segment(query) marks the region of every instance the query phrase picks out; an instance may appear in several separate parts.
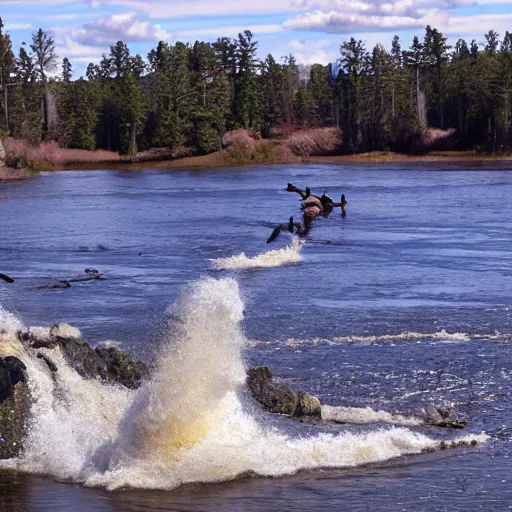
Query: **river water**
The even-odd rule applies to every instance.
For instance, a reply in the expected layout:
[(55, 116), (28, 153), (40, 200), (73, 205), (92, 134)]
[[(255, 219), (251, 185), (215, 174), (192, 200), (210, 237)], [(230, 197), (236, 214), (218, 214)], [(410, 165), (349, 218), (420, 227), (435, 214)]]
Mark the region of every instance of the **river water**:
[[(52, 452), (51, 422), (32, 435), (32, 460), (0, 473), (0, 504), (3, 510), (137, 511), (146, 510), (512, 510), (511, 412), (512, 372), (512, 174), (500, 164), (464, 165), (325, 165), (277, 166), (197, 171), (81, 171), (49, 173), (32, 180), (0, 184), (1, 271), (17, 279), (13, 285), (0, 285), (0, 305), (27, 325), (49, 325), (62, 320), (78, 328), (92, 345), (105, 340), (120, 342), (126, 350), (160, 368), (147, 396), (164, 395), (162, 384), (180, 386), (190, 375), (191, 400), (199, 410), (205, 400), (217, 400), (196, 387), (205, 385), (239, 395), (234, 406), (219, 401), (213, 412), (223, 410), (237, 428), (191, 449), (183, 458), (156, 472), (146, 452), (128, 459), (139, 472), (127, 471), (117, 451), (116, 465), (124, 470), (113, 475), (112, 464), (102, 472), (71, 444), (58, 460), (42, 454), (45, 441)], [(276, 376), (317, 396), (342, 417), (346, 407), (359, 408), (357, 424), (325, 422), (314, 424), (263, 415), (243, 392), (237, 367), (266, 363)], [(272, 245), (264, 244), (275, 225), (300, 216), (299, 196), (285, 191), (287, 182), (333, 196), (347, 195), (347, 216), (343, 219), (338, 211), (317, 220), (303, 245), (284, 231)], [(468, 418), (468, 427), (456, 432), (411, 423), (428, 404), (451, 407)], [(146, 436), (151, 409), (142, 399), (113, 391), (122, 425), (135, 422), (132, 410), (140, 410), (140, 425), (119, 444)], [(440, 441), (485, 432), (491, 437), (479, 446), (418, 453)], [(78, 275), (91, 266), (103, 272), (106, 280), (77, 283), (66, 289), (44, 290), (39, 287)], [(191, 370), (162, 362), (162, 346), (177, 344)], [(203, 378), (226, 357), (229, 382)], [(73, 423), (60, 436), (85, 428), (103, 436), (99, 423)], [(172, 322), (189, 326), (178, 343), (169, 333)], [(185, 314), (169, 307), (182, 295)], [(220, 349), (205, 353), (201, 347), (210, 341)], [(88, 392), (99, 397), (104, 391), (91, 388)]]

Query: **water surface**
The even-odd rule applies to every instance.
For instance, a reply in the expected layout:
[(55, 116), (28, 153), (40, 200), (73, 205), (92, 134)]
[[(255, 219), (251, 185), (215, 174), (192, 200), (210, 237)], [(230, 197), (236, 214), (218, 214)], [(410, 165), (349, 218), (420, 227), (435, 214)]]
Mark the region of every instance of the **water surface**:
[[(0, 214), (4, 222), (0, 248), (1, 271), (16, 278), (15, 285), (0, 287), (0, 304), (21, 317), (26, 325), (47, 325), (62, 320), (78, 327), (91, 343), (115, 339), (136, 355), (152, 360), (161, 340), (163, 312), (178, 297), (181, 287), (204, 276), (236, 276), (245, 300), (245, 334), (252, 342), (245, 355), (248, 364), (268, 364), (276, 374), (320, 397), (324, 403), (380, 409), (414, 415), (427, 403), (453, 404), (470, 419), (467, 433), (489, 432), (494, 438), (482, 447), (400, 458), (374, 466), (352, 469), (305, 472), (279, 479), (250, 478), (219, 484), (196, 484), (171, 491), (138, 491), (108, 492), (32, 476), (1, 474), (0, 491), (7, 510), (249, 510), (274, 509), (331, 510), (506, 510), (512, 506), (510, 486), (510, 400), (512, 368), (512, 226), (510, 206), (512, 174), (491, 163), (473, 170), (459, 165), (420, 165), (412, 170), (403, 165), (367, 166), (312, 165), (194, 171), (77, 171), (46, 174), (34, 180), (0, 185)], [(210, 260), (245, 253), (248, 258), (291, 243), (284, 232), (270, 248), (264, 243), (276, 223), (285, 222), (291, 214), (300, 217), (299, 196), (285, 192), (287, 182), (321, 193), (325, 190), (336, 200), (343, 192), (348, 198), (348, 215), (343, 220), (336, 210), (328, 219), (317, 220), (301, 251), (302, 261), (287, 266), (229, 271), (216, 269)], [(90, 266), (104, 272), (106, 280), (77, 284), (68, 289), (45, 291), (36, 287), (77, 275)], [(433, 438), (453, 435), (428, 426), (420, 430)], [(281, 428), (309, 432), (311, 428), (276, 420)], [(356, 427), (330, 426), (336, 432)]]

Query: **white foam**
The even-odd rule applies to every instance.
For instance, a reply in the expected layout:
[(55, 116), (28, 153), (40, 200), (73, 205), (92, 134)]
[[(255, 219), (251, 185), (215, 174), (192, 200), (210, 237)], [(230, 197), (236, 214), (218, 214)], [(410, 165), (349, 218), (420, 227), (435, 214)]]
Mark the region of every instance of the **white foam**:
[(22, 352), (23, 348), (20, 342), (19, 342), (17, 334), (24, 329), (24, 325), (18, 317), (4, 309), (0, 305), (0, 357), (5, 357), (15, 355)]
[(288, 338), (284, 343), (290, 346), (297, 346), (303, 344), (341, 343), (347, 343), (351, 342), (362, 343), (374, 343), (384, 341), (407, 341), (430, 340), (442, 341), (465, 342), (469, 341), (471, 338), (469, 334), (460, 332), (450, 333), (443, 329), (443, 330), (434, 333), (404, 332), (397, 334), (390, 334), (359, 336), (347, 336), (327, 338), (315, 338), (302, 340), (294, 338)]
[(52, 337), (51, 332), (51, 328), (42, 326), (32, 326), (28, 328), (28, 333), (33, 340), (44, 342), (50, 340)]
[[(337, 435), (321, 434), (305, 438), (295, 438), (266, 425), (264, 412), (256, 419), (253, 402), (248, 408), (240, 397), (246, 374), (243, 362), (243, 348), (246, 342), (241, 329), (244, 307), (236, 280), (207, 278), (193, 284), (171, 312), (177, 320), (164, 341), (156, 367), (150, 379), (137, 391), (82, 378), (67, 364), (58, 348), (34, 350), (27, 348), (21, 357), (28, 369), (30, 390), (34, 399), (28, 437), (22, 459), (0, 463), (24, 471), (42, 473), (110, 489), (127, 486), (139, 488), (170, 489), (187, 482), (208, 482), (229, 480), (248, 472), (270, 477), (291, 474), (300, 470), (324, 467), (350, 467), (441, 447), (439, 442), (404, 428), (382, 428), (365, 434), (341, 433)], [(52, 374), (45, 362), (35, 356), (41, 351), (56, 364), (58, 371)], [(473, 437), (478, 442), (484, 442), (486, 435)]]
[(302, 260), (301, 251), (303, 244), (297, 237), (294, 237), (291, 244), (283, 248), (269, 251), (253, 257), (247, 257), (243, 251), (240, 255), (225, 258), (209, 259), (217, 269), (238, 269), (261, 268), (267, 268), (278, 267), (299, 262)]
[(380, 410), (375, 410), (369, 407), (364, 408), (346, 407), (340, 407), (323, 405), (321, 411), (322, 419), (342, 423), (360, 424), (383, 423), (406, 426), (419, 426), (423, 424), (421, 419), (411, 416), (405, 416), (396, 414), (392, 414), (386, 411)]
[(18, 317), (12, 313), (4, 309), (0, 305), (0, 339), (8, 339), (10, 340), (17, 337), (18, 332), (24, 329), (24, 325)]
[(72, 326), (66, 323), (60, 323), (51, 327), (50, 334), (56, 337), (67, 338), (73, 338), (77, 339), (81, 338), (81, 334), (79, 329)]

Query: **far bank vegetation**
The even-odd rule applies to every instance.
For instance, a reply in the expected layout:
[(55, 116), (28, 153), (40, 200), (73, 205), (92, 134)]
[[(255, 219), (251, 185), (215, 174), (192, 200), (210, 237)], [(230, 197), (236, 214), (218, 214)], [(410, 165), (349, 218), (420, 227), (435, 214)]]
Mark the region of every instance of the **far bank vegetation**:
[(219, 166), (249, 162), (279, 162), (309, 158), (315, 155), (351, 154), (381, 151), (420, 153), (432, 148), (493, 153), (507, 152), (512, 146), (512, 36), (507, 31), (503, 38), (491, 29), (485, 36), (485, 45), (461, 39), (451, 48), (443, 34), (428, 25), (423, 36), (405, 44), (395, 35), (389, 51), (380, 44), (369, 50), (362, 41), (351, 38), (341, 43), (339, 59), (330, 65), (301, 66), (291, 54), (278, 62), (271, 54), (264, 59), (258, 58), (258, 45), (250, 31), (241, 32), (236, 39), (220, 38), (215, 43), (197, 42), (193, 44), (160, 42), (147, 56), (133, 55), (123, 40), (113, 44), (100, 62), (89, 64), (83, 77), (76, 76), (69, 58), (57, 55), (52, 34), (41, 29), (33, 34), (31, 43), (15, 50), (0, 20), (0, 75), (2, 94), (0, 113), (0, 137), (6, 138), (7, 164), (14, 167), (57, 168), (82, 163), (119, 162), (141, 159), (166, 159), (213, 154)]

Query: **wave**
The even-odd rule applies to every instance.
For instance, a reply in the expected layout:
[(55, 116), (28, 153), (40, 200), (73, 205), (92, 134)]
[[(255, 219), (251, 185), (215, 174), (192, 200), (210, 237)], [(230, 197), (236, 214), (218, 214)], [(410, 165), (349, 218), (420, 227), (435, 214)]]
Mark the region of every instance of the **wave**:
[[(378, 335), (333, 337), (329, 338), (317, 337), (303, 340), (294, 338), (289, 338), (284, 341), (285, 345), (296, 346), (303, 344), (344, 343), (354, 342), (365, 343), (372, 343), (384, 341), (392, 342), (395, 341), (414, 341), (423, 340), (456, 341), (465, 342), (476, 339), (467, 333), (460, 332), (450, 333), (444, 330), (433, 333), (404, 332), (397, 334), (386, 334)], [(475, 335), (478, 339), (482, 339), (482, 335)], [(488, 337), (497, 336), (494, 334)]]
[(421, 419), (411, 416), (406, 416), (395, 414), (380, 410), (375, 410), (369, 407), (363, 408), (349, 407), (333, 406), (323, 405), (321, 411), (322, 415), (322, 419), (339, 423), (360, 424), (383, 423), (388, 423), (396, 425), (409, 426), (419, 426), (424, 423)]
[[(247, 343), (241, 329), (244, 307), (236, 280), (205, 278), (190, 286), (170, 312), (175, 321), (164, 337), (153, 375), (136, 391), (83, 378), (67, 364), (59, 349), (26, 349), (20, 357), (28, 368), (30, 390), (34, 401), (23, 454), (19, 459), (3, 461), (1, 465), (28, 472), (48, 474), (60, 478), (111, 489), (126, 487), (153, 489), (172, 489), (184, 483), (226, 481), (250, 473), (266, 476), (288, 475), (304, 469), (350, 467), (441, 448), (443, 443), (402, 427), (391, 427), (363, 433), (320, 434), (306, 438), (291, 436), (268, 425), (264, 412), (258, 413), (252, 402), (248, 404), (242, 391), (245, 381), (243, 350)], [(35, 356), (40, 351), (56, 365), (58, 371), (53, 374), (43, 360)], [(487, 435), (467, 436), (454, 441), (485, 442)], [(336, 408), (324, 409), (324, 414), (333, 413)], [(11, 316), (3, 314), (9, 324), (13, 322)], [(377, 410), (376, 415), (382, 419), (383, 413)]]
[(240, 255), (225, 258), (209, 259), (217, 269), (238, 269), (261, 268), (267, 268), (278, 267), (299, 262), (302, 260), (301, 251), (303, 244), (297, 237), (294, 237), (291, 244), (283, 248), (269, 251), (253, 257), (247, 257), (243, 251)]
[[(317, 337), (306, 339), (288, 338), (281, 342), (289, 346), (298, 346), (306, 344), (311, 344), (315, 345), (320, 344), (353, 343), (369, 343), (406, 341), (436, 341), (448, 343), (468, 342), (471, 341), (512, 342), (512, 333), (503, 333), (496, 331), (494, 333), (480, 334), (475, 334), (460, 332), (456, 332), (450, 333), (443, 329), (434, 333), (404, 332), (397, 334), (390, 334), (359, 336), (359, 335), (335, 337)], [(256, 340), (251, 340), (251, 345), (268, 344), (267, 342)]]

